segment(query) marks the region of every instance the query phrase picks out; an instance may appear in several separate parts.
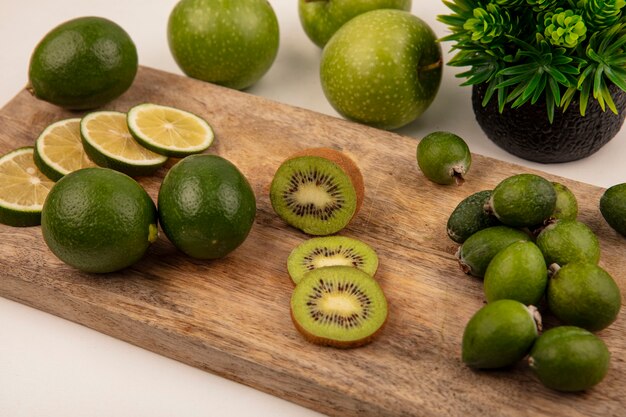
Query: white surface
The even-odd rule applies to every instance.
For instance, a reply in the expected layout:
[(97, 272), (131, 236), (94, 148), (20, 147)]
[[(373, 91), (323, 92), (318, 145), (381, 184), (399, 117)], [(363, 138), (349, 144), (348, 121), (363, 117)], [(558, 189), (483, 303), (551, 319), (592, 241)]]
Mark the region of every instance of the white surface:
[[(304, 417), (318, 414), (282, 400), (149, 352), (83, 327), (0, 297), (0, 416), (20, 417), (125, 416), (279, 416)], [(138, 47), (140, 64), (181, 74), (170, 54), (166, 39), (166, 21), (176, 0), (57, 0), (53, 2), (44, 0), (0, 1), (0, 66), (2, 73), (0, 84), (0, 106), (9, 101), (26, 84), (28, 63), (31, 51), (42, 36), (53, 27), (70, 18), (88, 15), (102, 16), (114, 20), (128, 31)], [(625, 130), (595, 155), (581, 161), (557, 165), (534, 164), (511, 156), (491, 143), (477, 126), (471, 110), (470, 88), (461, 88), (450, 67), (446, 67), (441, 89), (431, 108), (417, 121), (399, 131), (409, 136), (420, 137), (434, 130), (449, 130), (461, 134), (474, 152), (517, 163), (604, 187), (626, 181), (626, 168), (622, 155), (626, 155)], [(320, 52), (305, 36), (298, 19), (296, 0), (270, 0), (278, 16), (281, 33), (281, 44), (277, 60), (263, 79), (247, 92), (286, 103), (337, 116), (324, 97), (319, 82), (318, 67)], [(436, 15), (448, 12), (439, 0), (414, 0), (413, 12), (428, 22), (439, 37), (446, 34), (446, 28), (435, 20)], [(449, 44), (443, 44), (447, 62)], [(393, 146), (392, 142), (380, 146)]]

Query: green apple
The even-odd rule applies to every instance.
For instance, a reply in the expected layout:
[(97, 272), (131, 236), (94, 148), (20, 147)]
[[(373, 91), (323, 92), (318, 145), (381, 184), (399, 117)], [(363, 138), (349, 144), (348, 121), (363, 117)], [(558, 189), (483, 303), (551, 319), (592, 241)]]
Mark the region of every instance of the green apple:
[(174, 8), (169, 17), (167, 30), (169, 46), (175, 60), (183, 72), (191, 77), (237, 89), (243, 89), (257, 82), (269, 69), (273, 63), (277, 53), (279, 44), (279, 29), (276, 15), (267, 0), (181, 0)]
[(318, 46), (322, 48), (340, 27), (351, 19), (365, 12), (378, 9), (399, 9), (407, 11), (411, 9), (412, 0), (299, 0), (299, 13), (300, 21), (305, 32), (310, 39)]
[(333, 107), (346, 118), (383, 129), (395, 129), (405, 125), (419, 117), (431, 104), (439, 88), (442, 74), (442, 52), (436, 36), (427, 23), (406, 11), (386, 9), (367, 12), (354, 18), (341, 27), (324, 48), (321, 59), (320, 77), (325, 96)]

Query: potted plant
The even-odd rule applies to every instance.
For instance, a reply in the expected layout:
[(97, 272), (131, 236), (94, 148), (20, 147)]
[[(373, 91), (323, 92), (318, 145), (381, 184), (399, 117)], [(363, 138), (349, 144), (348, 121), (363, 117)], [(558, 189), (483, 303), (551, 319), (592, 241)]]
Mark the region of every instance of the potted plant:
[(511, 153), (529, 160), (547, 163), (576, 160), (592, 154), (614, 137), (622, 126), (626, 112), (626, 16), (622, 13), (626, 0), (443, 0), (452, 14), (437, 16), (452, 32), (441, 40), (454, 42), (451, 49), (457, 52), (447, 65), (470, 68), (456, 76), (467, 79), (462, 85), (471, 85), (473, 107), (478, 123), (492, 141)]

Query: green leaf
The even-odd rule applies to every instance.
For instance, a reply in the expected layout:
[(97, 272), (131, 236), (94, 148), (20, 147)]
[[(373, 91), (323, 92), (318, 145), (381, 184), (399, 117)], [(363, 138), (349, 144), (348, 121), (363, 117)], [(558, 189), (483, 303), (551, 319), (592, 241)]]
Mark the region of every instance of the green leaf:
[(560, 102), (560, 104), (563, 110), (563, 112), (565, 112), (571, 103), (575, 95), (578, 91), (577, 88), (573, 87), (569, 87), (564, 94)]
[(582, 84), (582, 88), (580, 90), (579, 103), (580, 113), (583, 117), (585, 116), (586, 110), (590, 96), (591, 84), (592, 84), (590, 79), (588, 79)]
[[(549, 77), (542, 76), (539, 81), (539, 82), (534, 91), (534, 93), (531, 99), (531, 104), (535, 104), (542, 95), (546, 86)], [(549, 79), (552, 81), (552, 78)]]
[(554, 117), (555, 102), (550, 90), (546, 90), (546, 108), (548, 115), (548, 119), (551, 125), (553, 123)]
[(605, 72), (610, 81), (612, 82), (622, 90), (626, 91), (626, 71), (622, 69), (617, 70), (613, 70), (609, 67), (605, 68)]
[(561, 101), (560, 89), (557, 83), (554, 78), (549, 78), (548, 80), (548, 84), (553, 97), (556, 103), (560, 103)]

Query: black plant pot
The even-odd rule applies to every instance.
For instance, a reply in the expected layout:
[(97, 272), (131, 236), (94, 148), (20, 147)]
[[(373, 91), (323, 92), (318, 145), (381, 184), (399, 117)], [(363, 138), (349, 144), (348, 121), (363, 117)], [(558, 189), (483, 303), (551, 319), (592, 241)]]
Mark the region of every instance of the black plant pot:
[(481, 105), (486, 89), (486, 84), (473, 85), (472, 98), (473, 109), (478, 123), (489, 139), (508, 152), (527, 160), (544, 163), (557, 163), (577, 160), (589, 156), (598, 150), (616, 135), (622, 126), (626, 113), (626, 93), (614, 85), (609, 86), (619, 114), (615, 114), (609, 109), (603, 112), (596, 100), (591, 97), (584, 118), (580, 114), (578, 101), (573, 101), (566, 112), (555, 109), (554, 122), (550, 124), (547, 116), (545, 103), (532, 105), (526, 104), (514, 110), (507, 106), (501, 114), (498, 109), (497, 100), (495, 94), (486, 107)]

